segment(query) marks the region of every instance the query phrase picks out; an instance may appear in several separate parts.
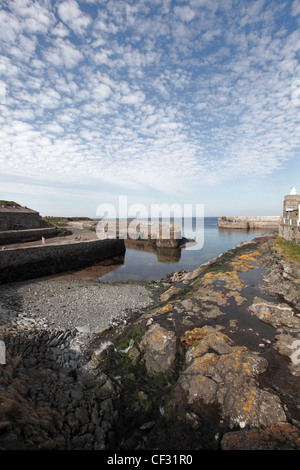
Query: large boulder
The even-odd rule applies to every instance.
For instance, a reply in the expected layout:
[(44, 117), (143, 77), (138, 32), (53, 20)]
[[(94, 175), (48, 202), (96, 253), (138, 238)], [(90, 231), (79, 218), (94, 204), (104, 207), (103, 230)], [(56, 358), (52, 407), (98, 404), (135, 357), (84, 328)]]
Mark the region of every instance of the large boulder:
[(176, 337), (174, 331), (169, 331), (162, 327), (157, 323), (155, 323), (150, 325), (149, 329), (145, 334), (140, 344), (140, 348), (144, 353), (145, 365), (149, 374), (156, 374), (161, 372), (165, 372), (171, 369), (174, 363), (176, 355)]
[(191, 331), (186, 331), (185, 335), (180, 338), (186, 348), (185, 363), (178, 381), (178, 385), (187, 395), (187, 400), (189, 404), (215, 405), (220, 411), (221, 417), (229, 426), (242, 428), (251, 427), (271, 426), (287, 420), (280, 401), (277, 396), (259, 387), (257, 380), (258, 376), (266, 371), (268, 364), (266, 360), (257, 354), (250, 351), (245, 347), (231, 346), (229, 338), (221, 332), (219, 327), (214, 328), (207, 326), (202, 328), (196, 328)]
[(282, 326), (286, 326), (290, 328), (300, 328), (300, 318), (294, 315), (294, 309), (285, 303), (278, 303), (267, 301), (259, 297), (255, 297), (252, 304), (249, 308), (252, 314), (258, 317), (262, 321), (269, 324), (275, 328)]
[(297, 450), (300, 448), (300, 430), (288, 423), (281, 423), (279, 424), (259, 429), (252, 429), (226, 433), (222, 439), (221, 444), (221, 450), (288, 450), (294, 449)]

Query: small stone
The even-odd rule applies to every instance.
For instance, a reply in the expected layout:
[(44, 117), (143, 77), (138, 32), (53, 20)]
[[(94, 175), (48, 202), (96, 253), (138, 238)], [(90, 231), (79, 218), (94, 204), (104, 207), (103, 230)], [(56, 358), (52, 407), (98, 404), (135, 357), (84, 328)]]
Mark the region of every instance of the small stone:
[(142, 425), (141, 425), (139, 429), (143, 431), (148, 431), (154, 427), (156, 423), (153, 421), (149, 421), (151, 422), (147, 422)]
[(85, 407), (80, 407), (75, 410), (75, 415), (79, 422), (83, 425), (89, 423), (90, 420), (89, 419), (88, 413)]

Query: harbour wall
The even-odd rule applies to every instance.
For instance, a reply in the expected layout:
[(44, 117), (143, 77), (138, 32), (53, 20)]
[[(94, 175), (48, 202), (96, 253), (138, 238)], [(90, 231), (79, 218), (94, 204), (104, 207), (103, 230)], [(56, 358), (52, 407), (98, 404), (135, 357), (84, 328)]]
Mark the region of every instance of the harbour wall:
[(282, 218), (279, 216), (239, 216), (227, 217), (223, 216), (218, 218), (218, 224), (219, 228), (232, 229), (242, 229), (247, 230), (264, 228), (269, 229), (278, 229)]
[(4, 284), (10, 282), (21, 281), (81, 268), (105, 259), (123, 255), (126, 251), (124, 240), (116, 240), (109, 239), (105, 240), (93, 240), (28, 247), (14, 248), (7, 248), (0, 250), (0, 283)]
[(42, 236), (45, 238), (50, 238), (59, 235), (60, 230), (55, 227), (42, 227), (44, 228), (26, 229), (22, 230), (0, 231), (0, 246), (5, 245), (23, 242), (34, 240), (41, 240)]
[(300, 226), (295, 224), (290, 224), (290, 225), (282, 223), (279, 227), (279, 237), (281, 237), (290, 242), (294, 244), (300, 245)]

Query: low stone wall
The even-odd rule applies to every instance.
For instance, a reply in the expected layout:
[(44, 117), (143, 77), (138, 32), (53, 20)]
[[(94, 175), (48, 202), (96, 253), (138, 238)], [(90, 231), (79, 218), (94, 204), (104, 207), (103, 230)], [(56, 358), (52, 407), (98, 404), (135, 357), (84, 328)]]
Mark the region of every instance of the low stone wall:
[(219, 217), (218, 222), (219, 228), (234, 229), (243, 229), (247, 230), (251, 229), (264, 228), (277, 229), (281, 221), (281, 216), (245, 216), (227, 217), (223, 217)]
[(40, 227), (40, 216), (38, 212), (28, 209), (21, 207), (12, 207), (8, 206), (6, 207), (0, 206), (0, 230), (2, 231), (7, 230), (11, 230), (15, 228), (15, 225), (23, 225), (29, 229), (33, 228)]
[(294, 225), (280, 224), (279, 229), (279, 236), (294, 244), (300, 245), (300, 226)]
[(0, 283), (4, 283), (24, 280), (80, 268), (104, 259), (124, 254), (125, 250), (125, 245), (124, 240), (109, 240), (89, 240), (89, 241), (44, 245), (36, 247), (28, 247), (13, 249), (6, 248), (0, 251)]
[(45, 238), (50, 238), (58, 235), (60, 230), (55, 227), (44, 227), (42, 228), (32, 229), (20, 230), (4, 231), (0, 232), (0, 245), (6, 245), (10, 244), (19, 243), (23, 241), (28, 241), (32, 239), (41, 240), (42, 236)]

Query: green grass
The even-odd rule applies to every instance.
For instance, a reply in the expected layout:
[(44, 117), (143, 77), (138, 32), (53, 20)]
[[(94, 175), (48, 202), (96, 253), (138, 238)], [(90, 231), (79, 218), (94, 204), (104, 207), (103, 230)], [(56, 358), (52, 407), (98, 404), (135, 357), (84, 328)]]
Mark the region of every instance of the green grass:
[(42, 218), (45, 220), (45, 221), (58, 227), (66, 227), (68, 223), (68, 219), (63, 217), (46, 216)]
[(293, 244), (282, 238), (278, 238), (275, 243), (275, 248), (288, 260), (292, 260), (297, 262), (300, 263), (300, 246), (298, 245)]
[(13, 201), (0, 200), (0, 206), (4, 205), (5, 206), (12, 206), (21, 207), (20, 204), (17, 203)]

